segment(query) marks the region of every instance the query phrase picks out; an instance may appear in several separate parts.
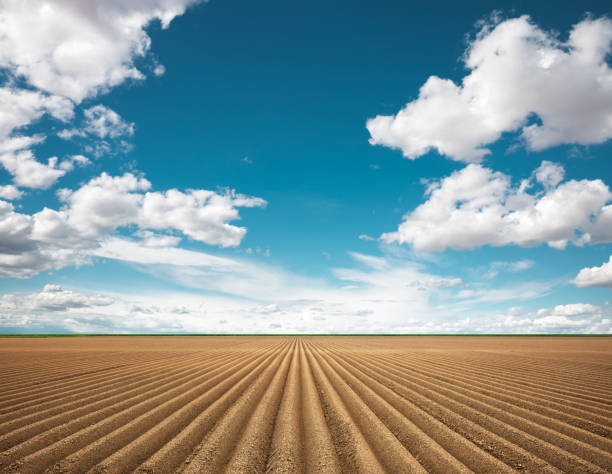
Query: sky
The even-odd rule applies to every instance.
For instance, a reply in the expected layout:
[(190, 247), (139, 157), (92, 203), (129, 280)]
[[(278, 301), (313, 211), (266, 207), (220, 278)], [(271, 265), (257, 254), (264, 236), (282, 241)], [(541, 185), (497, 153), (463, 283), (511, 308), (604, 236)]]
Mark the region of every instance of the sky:
[(0, 333), (612, 333), (612, 165), (612, 13), (607, 2), (487, 2), (313, 1), (307, 2), (215, 0), (43, 1), (0, 0)]

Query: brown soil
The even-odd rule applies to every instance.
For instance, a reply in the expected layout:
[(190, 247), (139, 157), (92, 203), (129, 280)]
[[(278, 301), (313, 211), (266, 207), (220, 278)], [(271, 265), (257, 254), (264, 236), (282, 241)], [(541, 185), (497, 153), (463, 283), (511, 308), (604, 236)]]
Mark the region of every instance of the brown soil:
[(426, 472), (546, 472), (597, 473), (612, 472), (612, 338), (428, 337), (181, 337), (114, 337), (15, 339), (0, 338), (0, 472), (208, 473), (309, 472), (325, 473)]

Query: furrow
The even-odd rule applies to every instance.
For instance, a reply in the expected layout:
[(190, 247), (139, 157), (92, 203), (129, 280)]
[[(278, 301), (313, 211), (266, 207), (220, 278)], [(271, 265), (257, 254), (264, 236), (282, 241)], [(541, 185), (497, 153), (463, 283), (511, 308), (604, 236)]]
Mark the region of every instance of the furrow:
[(422, 466), (429, 472), (467, 473), (471, 471), (446, 451), (433, 439), (428, 436), (384, 399), (369, 387), (360, 381), (335, 361), (332, 356), (325, 357), (320, 356), (329, 370), (328, 374), (333, 370), (333, 377), (340, 379), (351, 389), (401, 443)]
[(291, 362), (295, 361), (296, 349), (296, 342), (294, 342), (288, 356), (277, 371), (257, 407), (248, 420), (246, 428), (237, 444), (229, 461), (225, 468), (225, 472), (230, 474), (237, 473), (264, 473), (270, 458), (270, 451), (274, 429), (277, 421), (280, 404), (286, 384)]
[(302, 402), (299, 389), (299, 381), (302, 368), (300, 357), (300, 343), (293, 351), (293, 353), (287, 377), (274, 428), (270, 450), (270, 454), (267, 460), (266, 473), (304, 472), (304, 463), (302, 449), (304, 436), (301, 421)]
[[(95, 376), (111, 370), (118, 369), (135, 365), (132, 363), (115, 363), (110, 366), (100, 367), (93, 369), (75, 373), (71, 371), (66, 374), (59, 375), (51, 379), (34, 382), (30, 383), (25, 389), (32, 387), (35, 388), (41, 385), (57, 382), (71, 382), (78, 378), (88, 376)], [(35, 374), (30, 373), (27, 377), (28, 380), (36, 377)], [(11, 395), (13, 392), (8, 393), (4, 392), (2, 396), (4, 398)], [(22, 387), (18, 387), (13, 390), (21, 390)], [(11, 385), (5, 387), (11, 389)]]
[[(434, 361), (420, 358), (413, 361), (415, 363), (420, 363), (424, 362), (429, 365), (428, 369), (435, 372), (439, 370), (455, 371), (459, 370), (468, 374), (474, 374), (507, 386), (518, 387), (522, 389), (528, 389), (539, 393), (556, 394), (562, 397), (564, 403), (566, 399), (573, 400), (585, 407), (593, 407), (602, 410), (604, 415), (609, 415), (612, 411), (610, 400), (610, 394), (602, 394), (598, 397), (593, 397), (593, 391), (586, 387), (587, 393), (567, 390), (571, 387), (570, 382), (561, 387), (549, 383), (545, 377), (541, 376), (539, 380), (535, 382), (530, 382), (526, 379), (521, 377), (516, 377), (522, 375), (519, 369), (515, 369), (502, 371), (499, 366), (488, 366), (485, 368), (476, 366), (476, 364), (468, 365), (457, 363), (453, 365), (451, 360), (450, 365), (438, 363)], [(395, 355), (395, 359), (399, 361), (406, 361), (406, 359)]]
[[(411, 371), (410, 373), (419, 383), (434, 387), (442, 394), (443, 386), (447, 394), (455, 399), (470, 400), (489, 412), (498, 414), (498, 418), (505, 422), (588, 460), (603, 467), (607, 464), (612, 468), (612, 463), (606, 461), (607, 453), (612, 452), (612, 441), (599, 435), (551, 418), (532, 410), (528, 410), (503, 401), (503, 395), (488, 391), (486, 395), (474, 390), (468, 385), (456, 380), (450, 381), (434, 375), (421, 374)], [(610, 432), (606, 430), (606, 434)]]
[(405, 469), (414, 472), (427, 472), (417, 461), (382, 423), (345, 384), (336, 377), (330, 378), (330, 370), (322, 364), (312, 348), (308, 347), (307, 352), (319, 390), (328, 426), (330, 427), (343, 469), (352, 472), (400, 472)]
[(612, 473), (612, 338), (412, 337), (353, 336), (164, 337), (123, 338), (4, 339), (0, 352), (0, 473), (64, 472), (115, 473), (296, 473), (471, 472)]
[(305, 462), (305, 473), (325, 473), (336, 474), (341, 472), (339, 459), (328, 427), (310, 365), (305, 353), (304, 342), (300, 341), (299, 353), (301, 368), (300, 380), (301, 384), (302, 417), (303, 437), (303, 447)]
[(593, 401), (608, 407), (612, 404), (610, 397), (610, 390), (606, 389), (600, 392), (596, 389), (597, 383), (593, 378), (589, 378), (589, 385), (579, 385), (573, 382), (571, 374), (567, 374), (562, 378), (538, 372), (533, 373), (533, 369), (526, 366), (514, 366), (509, 368), (499, 364), (494, 365), (482, 360), (475, 360), (471, 363), (463, 363), (458, 360), (444, 358), (446, 364), (425, 357), (421, 355), (418, 359), (432, 364), (437, 362), (441, 365), (455, 367), (460, 370), (469, 370), (477, 367), (481, 374), (489, 376), (497, 380), (513, 382), (531, 388), (545, 388), (551, 391), (583, 400)]
[[(413, 373), (454, 385), (507, 403), (516, 407), (545, 417), (550, 420), (555, 420), (605, 438), (609, 438), (612, 433), (608, 427), (610, 419), (606, 417), (597, 417), (600, 423), (587, 418), (571, 414), (572, 408), (548, 402), (548, 406), (543, 405), (547, 400), (537, 399), (538, 403), (529, 401), (532, 397), (523, 396), (522, 398), (512, 396), (510, 391), (491, 383), (487, 385), (484, 379), (475, 379), (462, 373), (459, 380), (456, 373), (449, 373), (445, 371), (431, 372), (412, 364), (404, 363), (393, 363), (399, 367), (408, 368)], [(540, 423), (563, 433), (563, 428), (559, 429), (559, 425), (553, 421), (545, 422)], [(604, 449), (612, 448), (612, 444), (603, 448)], [(576, 433), (570, 433), (569, 436), (576, 436)], [(377, 358), (381, 360), (389, 360), (385, 358)]]
[[(258, 360), (256, 365), (248, 371), (237, 372), (227, 385), (217, 389), (215, 401), (206, 408), (199, 411), (189, 419), (189, 423), (178, 432), (169, 440), (156, 446), (156, 451), (137, 468), (137, 472), (156, 473), (163, 473), (181, 469), (190, 462), (190, 456), (195, 456), (194, 452), (213, 428), (223, 422), (229, 409), (241, 398), (252, 396), (253, 388), (258, 380), (265, 379), (271, 370), (278, 367), (283, 356), (283, 349), (268, 353), (267, 357)], [(166, 431), (165, 425), (161, 424), (155, 430), (165, 437)]]
[(187, 391), (180, 391), (159, 405), (143, 413), (131, 416), (113, 430), (80, 448), (54, 466), (55, 471), (84, 472), (91, 468), (97, 472), (128, 472), (133, 470), (180, 431), (200, 412), (216, 400), (233, 384), (268, 356), (263, 354), (257, 357), (248, 357), (245, 361), (225, 367), (223, 371), (219, 371), (199, 385)]
[[(83, 427), (96, 422), (111, 414), (117, 412), (159, 393), (162, 386), (168, 390), (190, 382), (194, 382), (205, 375), (207, 370), (213, 370), (225, 363), (214, 362), (197, 368), (196, 379), (189, 368), (184, 369), (175, 374), (165, 375), (163, 379), (159, 379), (150, 383), (105, 399), (99, 402), (84, 405), (77, 409), (67, 411), (51, 417), (42, 419), (34, 423), (20, 427), (0, 437), (0, 447), (4, 449), (23, 443), (27, 440), (32, 439), (26, 446), (39, 446), (43, 440), (53, 440), (59, 436), (58, 431), (64, 436), (70, 433), (69, 428), (77, 431)], [(21, 445), (18, 450), (22, 453), (26, 445)]]
[[(82, 410), (94, 403), (100, 401), (101, 403), (115, 395), (122, 395), (136, 388), (147, 386), (152, 382), (160, 383), (159, 370), (163, 372), (165, 377), (184, 372), (189, 369), (196, 371), (202, 367), (202, 361), (157, 368), (145, 377), (131, 376), (121, 377), (120, 380), (98, 386), (91, 396), (89, 390), (57, 399), (48, 403), (43, 402), (33, 407), (28, 407), (14, 412), (13, 416), (1, 417), (0, 432), (8, 433), (15, 427), (22, 427), (40, 420), (48, 420), (59, 414), (66, 414), (71, 410), (77, 408)], [(213, 362), (222, 362), (232, 356), (217, 358), (208, 358), (206, 366)]]
[(161, 405), (192, 395), (203, 384), (225, 377), (227, 372), (233, 370), (224, 364), (220, 367), (207, 371), (195, 378), (191, 377), (159, 386), (152, 392), (143, 393), (106, 408), (66, 423), (14, 447), (5, 454), (18, 459), (28, 454), (25, 458), (20, 461), (20, 467), (29, 466), (48, 465), (56, 462), (70, 454), (97, 440), (106, 434), (120, 427), (136, 417), (143, 415)]
[[(435, 401), (449, 408), (453, 411), (467, 418), (502, 437), (564, 471), (575, 472), (605, 472), (598, 466), (593, 464), (581, 456), (577, 456), (540, 438), (527, 433), (523, 428), (531, 428), (530, 423), (524, 420), (516, 424), (506, 423), (507, 415), (501, 411), (451, 391), (441, 388), (439, 384), (431, 384), (421, 379), (412, 378), (410, 374), (381, 365), (368, 362), (363, 363), (379, 371), (383, 370), (387, 373), (396, 375), (403, 385), (431, 400)], [(538, 432), (544, 428), (534, 426)], [(598, 452), (597, 457), (601, 459)]]
[[(354, 382), (351, 386), (356, 390), (360, 390), (360, 384), (366, 387), (393, 407), (402, 415), (404, 419), (398, 419), (398, 427), (393, 430), (400, 441), (427, 467), (428, 471), (441, 472), (452, 472), (462, 467), (457, 465), (457, 461), (475, 472), (515, 472), (510, 467), (461, 436), (451, 429), (387, 387), (340, 358), (336, 362), (345, 373), (350, 373)], [(408, 433), (402, 433), (403, 429), (402, 424), (408, 425), (411, 429)]]
[[(102, 386), (122, 374), (134, 376), (135, 371), (133, 366), (128, 367), (122, 367), (114, 372), (109, 373), (102, 377), (98, 374), (91, 375), (79, 380), (72, 380), (53, 385), (49, 387), (37, 386), (33, 388), (31, 386), (26, 392), (20, 393), (12, 393), (0, 406), (0, 414), (12, 411), (20, 408), (19, 406), (29, 401), (33, 404), (40, 404), (47, 396), (50, 400), (55, 395), (60, 398), (63, 394), (74, 393), (78, 393), (78, 389), (89, 390), (93, 387)], [(151, 367), (151, 370), (167, 365), (169, 361), (165, 360), (161, 362), (155, 362), (141, 368), (145, 370)], [(188, 362), (184, 360), (174, 361), (177, 364)]]
[[(205, 438), (201, 444), (186, 462), (183, 473), (215, 473), (225, 472), (232, 455), (238, 447), (244, 449), (240, 441), (245, 430), (249, 426), (249, 420), (254, 413), (262, 414), (257, 409), (269, 388), (282, 388), (282, 383), (288, 369), (291, 358), (290, 350), (285, 350), (283, 354), (267, 367), (242, 396), (231, 406)], [(256, 458), (263, 470), (265, 460), (265, 455)], [(252, 443), (252, 437), (248, 437)]]
[(509, 431), (503, 427), (495, 432), (490, 429), (490, 423), (485, 426), (481, 426), (482, 420), (474, 409), (476, 416), (471, 419), (469, 418), (470, 410), (453, 410), (454, 405), (446, 406), (445, 397), (435, 397), (427, 393), (423, 395), (407, 387), (401, 378), (383, 368), (364, 363), (354, 357), (345, 356), (349, 363), (396, 393), (410, 403), (439, 421), (458, 434), (514, 469), (535, 472), (550, 473), (559, 471), (525, 449), (506, 439), (502, 435)]

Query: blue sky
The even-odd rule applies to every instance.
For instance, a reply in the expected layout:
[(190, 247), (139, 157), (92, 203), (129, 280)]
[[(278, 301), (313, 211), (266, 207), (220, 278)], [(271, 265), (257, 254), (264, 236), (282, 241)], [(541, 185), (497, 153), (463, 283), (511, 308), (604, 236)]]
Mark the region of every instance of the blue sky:
[(71, 2), (5, 2), (0, 9), (0, 165), (0, 332), (373, 332), (410, 333), (612, 332), (611, 314), (612, 170), (608, 163), (612, 148), (612, 21), (605, 1), (558, 6), (540, 2), (431, 3), (411, 6), (405, 2), (268, 2), (149, 0), (129, 4), (107, 0), (75, 7)]

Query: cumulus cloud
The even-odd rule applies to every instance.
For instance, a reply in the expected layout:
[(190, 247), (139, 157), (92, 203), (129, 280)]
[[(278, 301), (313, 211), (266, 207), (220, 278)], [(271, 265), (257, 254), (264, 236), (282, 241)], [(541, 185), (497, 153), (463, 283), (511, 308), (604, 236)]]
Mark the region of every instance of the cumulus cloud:
[(542, 308), (534, 312), (526, 311), (516, 307), (511, 309), (504, 314), (496, 317), (492, 327), (498, 332), (525, 333), (567, 333), (596, 334), (612, 334), (612, 322), (609, 317), (600, 307), (590, 304), (576, 303), (574, 304), (558, 305), (552, 308)]
[[(44, 135), (27, 136), (26, 128), (32, 126), (45, 114), (66, 123), (74, 117), (74, 108), (85, 99), (94, 97), (129, 79), (140, 80), (145, 76), (134, 63), (147, 57), (151, 41), (145, 29), (153, 20), (159, 20), (163, 28), (167, 28), (174, 17), (181, 14), (198, 0), (140, 0), (128, 3), (109, 0), (98, 2), (85, 2), (36, 0), (27, 4), (13, 0), (6, 0), (0, 7), (0, 67), (6, 82), (0, 89), (0, 162), (13, 176), (15, 185), (46, 190), (81, 161), (68, 160), (58, 163), (56, 157), (40, 162), (29, 148), (45, 139)], [(132, 146), (121, 138), (134, 134), (134, 124), (125, 122), (117, 113), (102, 105), (95, 105), (84, 110), (84, 125), (80, 128), (67, 128), (59, 132), (59, 136), (66, 139), (76, 136), (91, 138), (85, 147), (86, 152), (94, 157), (128, 151)], [(158, 75), (164, 66), (158, 65), (153, 72)]]
[(562, 316), (564, 317), (579, 316), (591, 314), (599, 314), (603, 310), (599, 307), (591, 304), (579, 303), (574, 304), (558, 305), (553, 308), (544, 308), (537, 311), (538, 316)]
[(34, 311), (65, 311), (76, 308), (83, 308), (110, 305), (115, 301), (111, 298), (99, 295), (85, 295), (72, 291), (64, 289), (60, 286), (52, 284), (47, 284), (40, 292), (23, 295), (7, 294), (2, 297), (2, 305), (4, 308), (11, 307), (18, 309)]
[(84, 110), (83, 116), (83, 122), (80, 127), (61, 130), (57, 135), (61, 138), (67, 140), (78, 138), (85, 151), (97, 158), (107, 155), (115, 155), (119, 153), (128, 153), (133, 147), (127, 139), (134, 134), (134, 123), (128, 123), (113, 110), (102, 105), (97, 105)]
[(592, 240), (589, 232), (598, 231), (598, 239), (609, 241), (612, 237), (609, 227), (606, 233), (601, 229), (600, 220), (606, 217), (604, 213), (605, 205), (612, 197), (609, 187), (599, 179), (561, 182), (562, 168), (545, 160), (534, 172), (531, 178), (521, 181), (518, 187), (512, 184), (510, 177), (477, 164), (471, 164), (443, 179), (429, 185), (426, 192), (428, 200), (405, 216), (397, 231), (381, 235), (384, 241), (411, 244), (418, 251), (439, 251), (447, 248), (460, 249), (470, 249), (486, 245), (497, 246), (512, 244), (530, 246), (546, 243), (553, 248), (564, 248), (570, 240), (579, 245)]
[(12, 132), (28, 125), (46, 113), (62, 121), (67, 121), (73, 117), (73, 104), (67, 99), (34, 91), (4, 87), (0, 87), (0, 163), (14, 178), (14, 185), (42, 189), (47, 189), (66, 173), (66, 169), (59, 168), (57, 158), (53, 157), (42, 163), (36, 160), (34, 154), (29, 148), (40, 143), (46, 138), (42, 135), (17, 135)]
[(57, 157), (49, 158), (47, 164), (37, 161), (31, 150), (23, 150), (16, 153), (10, 153), (0, 154), (0, 162), (13, 177), (15, 184), (19, 186), (40, 189), (47, 189), (53, 185), (59, 178), (65, 175), (67, 171), (66, 166), (62, 167), (58, 165)]
[[(8, 0), (0, 5), (0, 67), (6, 84), (0, 88), (0, 163), (13, 177), (14, 184), (0, 187), (0, 199), (18, 199), (22, 194), (18, 187), (48, 189), (75, 167), (90, 165), (90, 160), (81, 154), (38, 160), (32, 148), (43, 142), (47, 136), (27, 129), (45, 114), (66, 124), (58, 134), (62, 139), (80, 138), (86, 153), (93, 157), (129, 149), (131, 145), (124, 139), (134, 134), (134, 124), (126, 121), (110, 108), (100, 104), (83, 109), (81, 123), (68, 125), (75, 117), (75, 109), (86, 99), (91, 99), (126, 81), (143, 79), (145, 69), (156, 75), (164, 74), (164, 68), (149, 53), (151, 41), (145, 29), (157, 19), (163, 28), (198, 0), (139, 0), (127, 3), (110, 0), (92, 3), (84, 2), (35, 0), (26, 6), (23, 2)], [(238, 246), (246, 233), (246, 228), (229, 223), (239, 219), (238, 207), (263, 207), (267, 203), (262, 199), (243, 195), (230, 190), (216, 192), (202, 189), (153, 191), (145, 178), (129, 173), (115, 177), (102, 173), (77, 189), (61, 189), (57, 193), (62, 205), (59, 209), (44, 208), (33, 214), (19, 213), (10, 202), (0, 201), (0, 276), (26, 278), (42, 271), (89, 263), (96, 252), (112, 252), (113, 237), (128, 227), (144, 258), (147, 249), (166, 250), (175, 257), (181, 249), (175, 248), (183, 237), (222, 247)]]
[(127, 2), (108, 0), (100, 2), (85, 2), (37, 0), (25, 3), (18, 0), (6, 0), (0, 10), (0, 65), (38, 89), (53, 94), (69, 98), (76, 103), (116, 86), (129, 79), (140, 80), (145, 76), (135, 65), (135, 60), (145, 57), (150, 48), (151, 40), (144, 29), (154, 20), (159, 20), (163, 28), (167, 28), (174, 17), (183, 13), (194, 0), (143, 0)]
[(9, 200), (13, 200), (20, 199), (24, 193), (13, 185), (5, 185), (0, 187), (0, 199)]
[(107, 138), (105, 137), (115, 138), (124, 135), (133, 135), (134, 131), (134, 124), (125, 122), (116, 112), (102, 105), (97, 105), (85, 110), (84, 114), (86, 121), (86, 131), (96, 135), (100, 138)]
[(73, 170), (75, 166), (83, 167), (91, 164), (91, 161), (86, 157), (82, 155), (73, 155), (68, 157), (59, 163), (59, 167), (64, 170), (68, 172)]
[(38, 215), (32, 216), (16, 212), (12, 204), (5, 201), (0, 201), (0, 277), (27, 278), (41, 271), (61, 268), (70, 265), (83, 263), (83, 259), (79, 256), (77, 251), (71, 248), (42, 245), (36, 238), (34, 231)]
[(600, 144), (612, 137), (612, 71), (607, 61), (612, 41), (612, 20), (605, 18), (588, 18), (573, 26), (567, 41), (563, 42), (553, 33), (546, 32), (533, 23), (527, 15), (493, 24), (486, 23), (469, 45), (463, 59), (469, 72), (458, 85), (451, 80), (431, 76), (420, 89), (418, 97), (393, 116), (378, 116), (367, 121), (371, 145), (382, 145), (401, 150), (406, 158), (415, 159), (433, 150), (454, 160), (468, 162), (478, 162), (490, 152), (485, 146), (498, 140), (503, 133), (519, 131), (529, 149), (538, 150), (561, 144)]
[(184, 192), (174, 189), (161, 193), (147, 193), (144, 197), (138, 220), (140, 227), (157, 230), (170, 229), (175, 229), (179, 230), (192, 239), (224, 247), (233, 247), (238, 245), (246, 233), (246, 228), (232, 225), (227, 222), (239, 218), (237, 207), (262, 207), (267, 204), (263, 199), (245, 196), (231, 191), (227, 191), (221, 194), (216, 192), (204, 190), (191, 190)]
[(600, 267), (586, 267), (580, 270), (578, 275), (570, 282), (581, 288), (586, 287), (603, 287), (612, 288), (612, 255), (608, 262), (604, 262)]
[(74, 114), (73, 105), (71, 101), (65, 98), (30, 90), (20, 89), (5, 86), (0, 88), (0, 141), (4, 140), (15, 130), (25, 126), (38, 119), (46, 113), (57, 119), (65, 122), (72, 118)]
[(108, 138), (115, 139), (124, 136), (132, 136), (134, 133), (134, 123), (128, 123), (112, 109), (99, 104), (84, 110), (83, 114), (84, 118), (84, 122), (82, 127), (62, 130), (57, 135), (64, 139), (70, 139), (75, 136), (84, 137), (88, 135), (92, 135), (100, 139), (104, 139)]
[(207, 244), (225, 247), (237, 246), (246, 233), (246, 228), (233, 225), (228, 222), (239, 218), (238, 207), (261, 207), (267, 203), (262, 199), (241, 195), (229, 190), (222, 193), (204, 190), (190, 190), (184, 193), (176, 190), (162, 192), (150, 191), (151, 183), (143, 177), (129, 173), (114, 177), (104, 173), (75, 190), (62, 189), (57, 193), (64, 206), (58, 210), (46, 208), (32, 215), (16, 212), (12, 204), (0, 200), (0, 276), (25, 278), (44, 270), (61, 268), (68, 265), (86, 263), (91, 255), (115, 232), (120, 228), (132, 225), (141, 231), (150, 231), (142, 236), (142, 247), (147, 248), (178, 243), (177, 237), (163, 234), (153, 234), (150, 230), (162, 230), (180, 232), (184, 235)]

